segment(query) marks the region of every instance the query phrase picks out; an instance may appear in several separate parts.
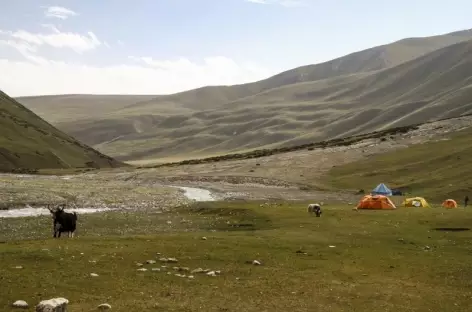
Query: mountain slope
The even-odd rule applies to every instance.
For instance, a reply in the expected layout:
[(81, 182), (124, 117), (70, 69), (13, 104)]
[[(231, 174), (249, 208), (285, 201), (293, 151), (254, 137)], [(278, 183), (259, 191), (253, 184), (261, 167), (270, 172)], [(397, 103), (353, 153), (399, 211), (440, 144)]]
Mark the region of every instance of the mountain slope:
[(440, 202), (448, 198), (454, 198), (460, 203), (465, 195), (471, 195), (472, 181), (463, 178), (472, 174), (472, 167), (469, 162), (472, 155), (472, 129), (468, 128), (444, 140), (416, 145), (408, 148), (390, 152), (345, 165), (333, 168), (325, 179), (337, 187), (344, 188), (372, 190), (378, 183), (383, 182), (392, 188), (399, 188), (408, 192), (413, 196), (425, 196), (427, 200), (432, 200)]
[[(394, 43), (354, 53), (325, 63), (297, 68), (258, 82), (233, 86), (209, 87), (143, 100), (138, 103), (120, 106), (118, 110), (78, 121), (61, 120), (55, 123), (59, 128), (104, 152), (124, 160), (183, 155), (198, 156), (219, 153), (225, 153), (261, 147), (298, 144), (375, 130), (382, 128), (425, 121), (432, 118), (455, 116), (470, 110), (467, 105), (462, 105), (469, 93), (467, 77), (470, 57), (458, 51), (462, 49), (469, 52), (469, 45), (466, 40), (472, 38), (472, 31), (462, 31), (434, 37), (404, 39)], [(36, 104), (28, 104), (28, 98), (21, 98), (22, 102), (35, 110)], [(57, 120), (52, 113), (42, 115), (49, 120)], [(439, 75), (438, 71), (447, 73)]]
[[(101, 150), (124, 159), (138, 159), (192, 153), (196, 156), (221, 152), (230, 152), (277, 145), (294, 145), (411, 124), (442, 118), (458, 116), (472, 112), (472, 41), (466, 41), (438, 50), (408, 62), (379, 71), (291, 85), (270, 90), (225, 104), (216, 109), (181, 116), (172, 123), (160, 123), (144, 134), (133, 134), (99, 146)], [(134, 148), (127, 150), (127, 145)]]
[(112, 167), (121, 166), (122, 164), (111, 158), (102, 154), (91, 148), (78, 142), (74, 139), (58, 130), (40, 118), (32, 112), (2, 92), (0, 92), (0, 171), (10, 171), (18, 169), (68, 168), (85, 167)]

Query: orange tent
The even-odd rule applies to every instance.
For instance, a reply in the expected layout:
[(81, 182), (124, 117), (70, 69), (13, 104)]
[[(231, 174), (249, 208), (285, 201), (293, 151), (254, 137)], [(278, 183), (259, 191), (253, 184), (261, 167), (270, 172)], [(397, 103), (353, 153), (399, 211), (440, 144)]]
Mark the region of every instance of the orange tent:
[(387, 197), (382, 195), (365, 195), (360, 201), (357, 207), (357, 209), (396, 209), (396, 207), (392, 201)]
[(456, 201), (452, 199), (448, 199), (446, 200), (442, 203), (442, 205), (443, 207), (448, 209), (457, 208), (458, 206)]

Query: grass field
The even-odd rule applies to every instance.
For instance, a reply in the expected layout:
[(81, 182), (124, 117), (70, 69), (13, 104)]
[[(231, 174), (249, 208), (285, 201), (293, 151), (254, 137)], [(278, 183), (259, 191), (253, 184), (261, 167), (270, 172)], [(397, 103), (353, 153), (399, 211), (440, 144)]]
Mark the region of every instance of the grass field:
[(383, 182), (392, 187), (403, 189), (415, 195), (422, 196), (439, 201), (451, 198), (461, 201), (467, 195), (471, 196), (472, 182), (468, 177), (472, 174), (472, 168), (469, 163), (472, 156), (472, 131), (470, 128), (456, 133), (444, 140), (415, 145), (408, 148), (377, 155), (330, 169), (328, 176), (333, 185), (342, 188), (361, 189), (359, 188), (371, 189), (373, 185)]
[[(78, 236), (74, 239), (52, 240), (51, 235), (52, 220), (48, 217), (17, 219), (0, 219), (0, 286), (2, 311), (13, 311), (9, 307), (13, 301), (22, 299), (34, 305), (42, 299), (62, 296), (70, 300), (70, 311), (92, 311), (101, 303), (108, 302), (114, 311), (402, 311), (469, 311), (472, 292), (472, 270), (470, 263), (472, 231), (454, 232), (438, 231), (434, 228), (468, 227), (472, 221), (472, 212), (466, 209), (448, 210), (439, 208), (425, 209), (402, 208), (395, 211), (354, 211), (348, 206), (325, 206), (322, 218), (307, 217), (305, 203), (284, 203), (262, 207), (257, 202), (199, 203), (194, 207), (161, 214), (113, 213), (79, 216)], [(214, 277), (194, 272), (194, 279), (176, 276), (172, 266), (221, 270), (221, 274)], [(159, 262), (159, 257), (176, 257), (179, 263), (164, 264)], [(263, 263), (259, 267), (245, 262), (256, 259)], [(138, 262), (149, 271), (138, 271)], [(157, 264), (144, 264), (151, 259), (157, 260)], [(154, 267), (162, 271), (150, 271)], [(95, 272), (99, 277), (90, 277)]]

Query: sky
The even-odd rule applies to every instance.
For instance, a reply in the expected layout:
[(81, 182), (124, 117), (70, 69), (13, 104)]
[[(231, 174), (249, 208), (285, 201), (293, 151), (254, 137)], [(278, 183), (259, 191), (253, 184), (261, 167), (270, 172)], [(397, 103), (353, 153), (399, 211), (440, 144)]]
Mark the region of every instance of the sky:
[(12, 96), (63, 94), (168, 94), (209, 85), (228, 85), (256, 81), (295, 67), (327, 61), (357, 51), (409, 37), (418, 37), (434, 35), (472, 28), (472, 0), (403, 0), (389, 1), (367, 0), (59, 0), (0, 0), (0, 89)]

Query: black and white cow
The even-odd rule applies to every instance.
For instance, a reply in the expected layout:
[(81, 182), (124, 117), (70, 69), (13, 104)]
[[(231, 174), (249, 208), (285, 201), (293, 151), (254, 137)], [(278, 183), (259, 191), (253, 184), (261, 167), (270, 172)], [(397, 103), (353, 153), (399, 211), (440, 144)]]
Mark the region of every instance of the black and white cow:
[(60, 237), (62, 232), (68, 232), (68, 237), (74, 237), (74, 233), (76, 229), (77, 217), (77, 213), (70, 213), (63, 211), (66, 205), (63, 204), (56, 207), (56, 209), (51, 209), (48, 204), (48, 209), (51, 213), (53, 218), (53, 229), (54, 233), (53, 238)]
[(310, 213), (315, 213), (316, 217), (320, 217), (322, 212), (321, 209), (321, 205), (319, 204), (309, 204), (307, 210)]

